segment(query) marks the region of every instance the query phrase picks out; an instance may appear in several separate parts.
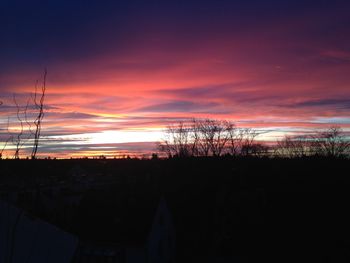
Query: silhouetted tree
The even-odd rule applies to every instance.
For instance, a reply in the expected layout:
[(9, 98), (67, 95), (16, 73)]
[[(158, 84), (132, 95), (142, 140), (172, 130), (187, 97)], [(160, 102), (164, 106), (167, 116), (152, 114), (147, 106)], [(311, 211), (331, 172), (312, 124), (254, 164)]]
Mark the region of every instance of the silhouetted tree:
[(255, 142), (255, 138), (261, 134), (257, 131), (251, 128), (240, 128), (236, 127), (232, 124), (228, 123), (230, 124), (226, 130), (228, 134), (229, 139), (228, 137), (227, 149), (228, 153), (232, 155), (232, 156), (241, 155), (249, 155), (253, 152), (253, 148), (258, 148), (253, 145), (257, 144)]
[(330, 157), (339, 157), (347, 155), (350, 153), (350, 139), (346, 135), (341, 128), (337, 126), (333, 126), (327, 130), (316, 133), (313, 137), (314, 138), (313, 145), (313, 150), (314, 154), (319, 155)]
[(303, 136), (294, 136), (296, 137), (289, 136), (285, 136), (282, 140), (278, 141), (276, 146), (275, 153), (277, 156), (284, 157), (293, 158), (298, 157), (296, 158), (304, 157), (311, 154), (311, 144), (310, 139), (305, 135), (301, 135)]
[(229, 122), (228, 121), (226, 130), (228, 135), (228, 141), (226, 146), (227, 152), (228, 153), (233, 156), (239, 155), (241, 147), (243, 138), (243, 133), (241, 132), (242, 130), (236, 127), (233, 123)]
[(37, 112), (37, 114), (34, 121), (33, 120), (34, 127), (34, 131), (32, 131), (33, 135), (34, 135), (33, 146), (31, 156), (32, 159), (36, 159), (37, 152), (38, 150), (39, 142), (41, 134), (42, 122), (44, 115), (44, 102), (46, 90), (46, 84), (47, 70), (45, 69), (43, 77), (43, 80), (41, 85), (40, 92), (38, 92), (38, 81), (35, 86), (35, 91), (33, 97), (32, 95), (35, 109)]
[(165, 133), (165, 137), (163, 141), (159, 145), (159, 150), (166, 153), (169, 157), (175, 157), (173, 156), (182, 157), (186, 157), (190, 156), (190, 140), (191, 140), (189, 127), (182, 122), (181, 122), (177, 125), (169, 125), (166, 130)]
[(253, 154), (255, 150), (254, 151), (255, 140), (256, 138), (260, 133), (255, 130), (251, 128), (245, 128), (240, 130), (241, 142), (241, 154), (245, 156), (251, 155)]
[(295, 158), (315, 155), (320, 156), (334, 157), (338, 157), (345, 156), (350, 154), (350, 141), (349, 139), (340, 127), (334, 126), (324, 131), (315, 132), (313, 135), (303, 135), (292, 137), (294, 136), (285, 136), (283, 140), (277, 142), (275, 150), (275, 155), (283, 157)]
[(194, 120), (192, 129), (194, 134), (193, 137), (195, 138), (194, 143), (196, 146), (196, 150), (198, 153), (198, 155), (205, 156), (209, 156), (210, 154), (214, 156), (220, 156), (223, 152), (230, 138), (229, 129), (234, 125), (227, 121), (214, 120), (210, 119), (206, 119), (204, 120)]
[(193, 152), (195, 156), (209, 156), (210, 149), (210, 145), (207, 141), (206, 128), (202, 120), (197, 119), (193, 119), (191, 127), (192, 135), (191, 135), (193, 143), (192, 146), (192, 152)]

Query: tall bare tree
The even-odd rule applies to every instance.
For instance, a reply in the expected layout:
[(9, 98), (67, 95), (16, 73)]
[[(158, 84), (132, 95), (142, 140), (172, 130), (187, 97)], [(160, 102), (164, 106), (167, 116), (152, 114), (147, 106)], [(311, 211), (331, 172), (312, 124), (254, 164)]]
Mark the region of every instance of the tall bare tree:
[(228, 131), (228, 130), (231, 126), (231, 125), (228, 121), (224, 121), (207, 119), (200, 122), (200, 130), (203, 136), (203, 141), (202, 143), (206, 145), (205, 149), (209, 149), (210, 153), (214, 156), (220, 156), (223, 152), (227, 143), (228, 143), (230, 137)]
[(38, 149), (40, 137), (41, 135), (42, 121), (44, 117), (44, 103), (46, 91), (46, 84), (47, 70), (45, 69), (43, 77), (43, 80), (40, 89), (40, 91), (38, 91), (38, 81), (35, 87), (35, 91), (33, 97), (32, 95), (35, 109), (37, 112), (37, 114), (33, 123), (34, 125), (34, 131), (32, 131), (34, 136), (33, 142), (33, 146), (31, 156), (32, 159), (36, 159), (36, 157)]
[(244, 130), (236, 127), (237, 126), (232, 125), (231, 127), (228, 127), (229, 141), (228, 140), (227, 150), (230, 155), (235, 156), (239, 155), (241, 153), (242, 143), (244, 139)]
[(259, 132), (251, 128), (245, 128), (240, 130), (241, 135), (240, 136), (242, 137), (241, 144), (241, 154), (246, 156), (254, 154), (255, 148), (254, 146), (256, 137), (261, 134)]
[(196, 156), (209, 156), (210, 152), (210, 146), (208, 142), (209, 133), (208, 128), (204, 123), (204, 121), (202, 120), (197, 119), (193, 119), (191, 126), (192, 132), (192, 137), (194, 148), (194, 152)]
[(191, 139), (190, 134), (190, 130), (188, 126), (182, 122), (181, 122), (177, 125), (169, 125), (166, 130), (165, 135), (165, 137), (162, 143), (160, 143), (159, 147), (160, 151), (161, 151), (165, 152), (168, 156), (169, 157), (177, 156), (178, 157), (186, 157), (190, 156), (190, 141)]

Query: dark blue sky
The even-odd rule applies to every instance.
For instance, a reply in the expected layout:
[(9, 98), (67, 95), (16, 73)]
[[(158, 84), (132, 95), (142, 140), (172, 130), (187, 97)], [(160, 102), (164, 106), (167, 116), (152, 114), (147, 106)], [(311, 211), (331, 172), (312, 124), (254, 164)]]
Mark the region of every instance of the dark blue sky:
[[(350, 27), (349, 19), (328, 23), (349, 13), (350, 7), (349, 1), (257, 1), (227, 1), (223, 0), (209, 1), (88, 1), (28, 1), (2, 0), (0, 6), (0, 31), (1, 35), (0, 50), (1, 61), (0, 67), (3, 71), (13, 67), (40, 66), (62, 60), (73, 60), (83, 56), (94, 56), (116, 50), (120, 52), (138, 44), (145, 35), (159, 37), (161, 42), (171, 47), (166, 41), (173, 41), (176, 48), (200, 43), (210, 37), (221, 37), (231, 33), (235, 34), (254, 32), (254, 30), (270, 24), (288, 24), (292, 18), (310, 16), (310, 20), (315, 19), (322, 27), (310, 32), (305, 32), (304, 28), (300, 28), (300, 35), (295, 34), (291, 37), (305, 39), (305, 34), (312, 34), (311, 37), (324, 38), (330, 37), (343, 27)], [(344, 48), (349, 46), (349, 37), (343, 38), (340, 35), (337, 41), (347, 41), (342, 44)]]

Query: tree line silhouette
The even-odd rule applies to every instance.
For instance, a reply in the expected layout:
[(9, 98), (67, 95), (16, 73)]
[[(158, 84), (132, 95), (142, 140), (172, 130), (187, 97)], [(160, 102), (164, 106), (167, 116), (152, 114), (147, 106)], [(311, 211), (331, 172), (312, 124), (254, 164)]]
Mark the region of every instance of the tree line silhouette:
[(310, 134), (306, 134), (295, 136), (286, 136), (282, 139), (270, 145), (256, 139), (263, 132), (249, 128), (241, 128), (236, 126), (233, 122), (224, 120), (204, 119), (194, 119), (189, 123), (180, 122), (177, 124), (168, 126), (166, 130), (164, 139), (159, 143), (158, 148), (161, 152), (166, 154), (168, 158), (175, 157), (205, 157), (212, 156), (216, 157), (225, 155), (232, 156), (280, 157), (287, 158), (293, 158), (311, 156), (340, 157), (344, 157), (350, 155), (350, 141), (345, 132), (339, 126), (334, 126), (322, 131), (316, 131)]

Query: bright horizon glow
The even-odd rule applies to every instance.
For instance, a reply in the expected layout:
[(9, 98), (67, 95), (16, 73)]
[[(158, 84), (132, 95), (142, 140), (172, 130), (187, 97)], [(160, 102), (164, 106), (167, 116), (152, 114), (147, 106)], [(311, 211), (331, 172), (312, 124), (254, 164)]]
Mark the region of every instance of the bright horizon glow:
[(62, 136), (59, 138), (66, 140), (73, 140), (71, 141), (78, 140), (84, 138), (84, 141), (79, 143), (88, 144), (108, 144), (129, 143), (133, 143), (142, 141), (143, 142), (152, 142), (159, 141), (163, 135), (161, 131), (137, 131), (133, 130), (125, 131), (110, 131), (102, 131), (98, 133), (89, 133), (73, 135)]

